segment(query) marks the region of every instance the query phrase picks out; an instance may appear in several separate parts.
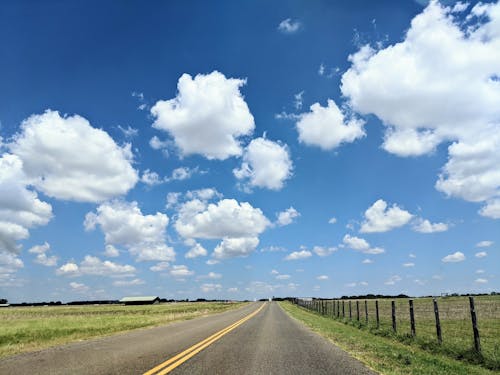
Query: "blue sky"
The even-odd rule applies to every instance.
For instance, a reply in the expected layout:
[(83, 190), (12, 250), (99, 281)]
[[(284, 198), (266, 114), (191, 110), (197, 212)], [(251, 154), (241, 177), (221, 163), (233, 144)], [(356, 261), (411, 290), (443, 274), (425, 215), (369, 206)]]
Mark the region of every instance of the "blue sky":
[(178, 298), (258, 298), (272, 296), (335, 296), (374, 293), (423, 295), (447, 292), (490, 292), (499, 289), (500, 199), (500, 3), (406, 1), (258, 1), (209, 3), (204, 1), (136, 2), (11, 2), (0, 5), (0, 153), (0, 296), (11, 301), (104, 299), (136, 294)]

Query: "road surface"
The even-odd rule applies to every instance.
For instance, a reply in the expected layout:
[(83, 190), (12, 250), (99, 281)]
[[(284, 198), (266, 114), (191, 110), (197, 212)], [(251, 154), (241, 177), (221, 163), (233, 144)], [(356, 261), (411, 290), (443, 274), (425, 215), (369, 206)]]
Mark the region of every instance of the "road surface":
[(286, 314), (276, 302), (251, 304), (239, 309), (205, 317), (154, 328), (139, 330), (98, 339), (84, 341), (32, 353), (23, 354), (0, 360), (0, 374), (51, 374), (135, 374), (162, 375), (167, 373), (176, 375), (185, 374), (326, 374), (375, 374), (361, 363), (325, 339), (312, 332)]

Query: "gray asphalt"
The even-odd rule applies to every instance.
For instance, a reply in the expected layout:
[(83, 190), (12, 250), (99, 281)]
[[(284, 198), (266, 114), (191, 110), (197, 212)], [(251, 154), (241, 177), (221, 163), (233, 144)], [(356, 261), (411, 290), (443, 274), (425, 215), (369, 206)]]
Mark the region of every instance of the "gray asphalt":
[[(263, 310), (251, 319), (235, 329), (175, 369), (171, 374), (349, 374), (375, 374), (361, 363), (325, 339), (310, 331), (301, 324), (288, 316), (277, 303), (267, 303)], [(251, 313), (260, 307), (261, 303), (254, 303), (239, 309), (205, 317), (154, 328), (137, 330), (132, 332), (60, 346), (41, 351), (13, 356), (0, 361), (0, 374), (52, 374), (141, 374)]]

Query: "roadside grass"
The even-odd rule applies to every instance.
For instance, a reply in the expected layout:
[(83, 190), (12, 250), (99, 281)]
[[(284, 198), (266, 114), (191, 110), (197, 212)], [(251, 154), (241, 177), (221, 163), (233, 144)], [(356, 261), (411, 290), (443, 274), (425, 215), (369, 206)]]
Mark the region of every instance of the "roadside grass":
[(287, 302), (282, 302), (281, 306), (293, 317), (302, 322), (316, 332), (327, 338), (376, 371), (385, 374), (414, 374), (418, 375), (431, 374), (467, 375), (484, 374), (496, 374), (497, 372), (480, 366), (455, 359), (442, 352), (433, 352), (422, 348), (416, 343), (408, 341), (404, 342), (385, 331), (387, 335), (371, 334), (370, 329), (356, 322), (351, 324), (341, 320), (336, 320), (310, 311)]
[(186, 320), (205, 315), (221, 312), (242, 306), (244, 303), (220, 303), (199, 302), (195, 303), (173, 303), (154, 305), (131, 306), (115, 305), (87, 306), (24, 307), (4, 308), (0, 310), (0, 358), (24, 352), (33, 351), (53, 346), (140, 328), (157, 326), (180, 320)]

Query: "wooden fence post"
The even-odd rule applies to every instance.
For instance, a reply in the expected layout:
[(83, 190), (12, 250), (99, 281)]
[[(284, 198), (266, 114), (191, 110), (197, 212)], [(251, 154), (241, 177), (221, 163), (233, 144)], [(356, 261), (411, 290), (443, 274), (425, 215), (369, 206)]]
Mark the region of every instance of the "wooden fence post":
[(360, 301), (356, 300), (356, 304), (357, 316), (357, 320), (359, 323), (360, 317), (359, 306), (359, 302)]
[(379, 311), (379, 307), (378, 300), (375, 301), (376, 315), (376, 327), (378, 330), (380, 326)]
[(364, 301), (365, 311), (365, 316), (366, 324), (368, 324), (368, 307), (367, 300)]
[(435, 318), (436, 329), (437, 337), (439, 344), (443, 343), (442, 342), (442, 337), (440, 321), (438, 305), (437, 301), (434, 297), (433, 301)]
[(352, 302), (353, 301), (349, 300), (349, 320), (352, 320)]
[(396, 334), (397, 331), (396, 320), (396, 310), (395, 301), (391, 301), (392, 319), (392, 324), (393, 330)]
[(337, 300), (337, 318), (340, 318), (340, 300)]
[(416, 335), (415, 321), (414, 312), (414, 306), (413, 301), (411, 298), (409, 301), (410, 319), (411, 329), (411, 333), (412, 337), (415, 337)]
[(342, 300), (342, 318), (345, 318), (345, 302), (346, 301)]
[(474, 301), (474, 297), (471, 296), (469, 297), (470, 309), (474, 338), (474, 344), (475, 350), (479, 353), (481, 353), (481, 349), (479, 331), (477, 325), (477, 318), (476, 314)]

